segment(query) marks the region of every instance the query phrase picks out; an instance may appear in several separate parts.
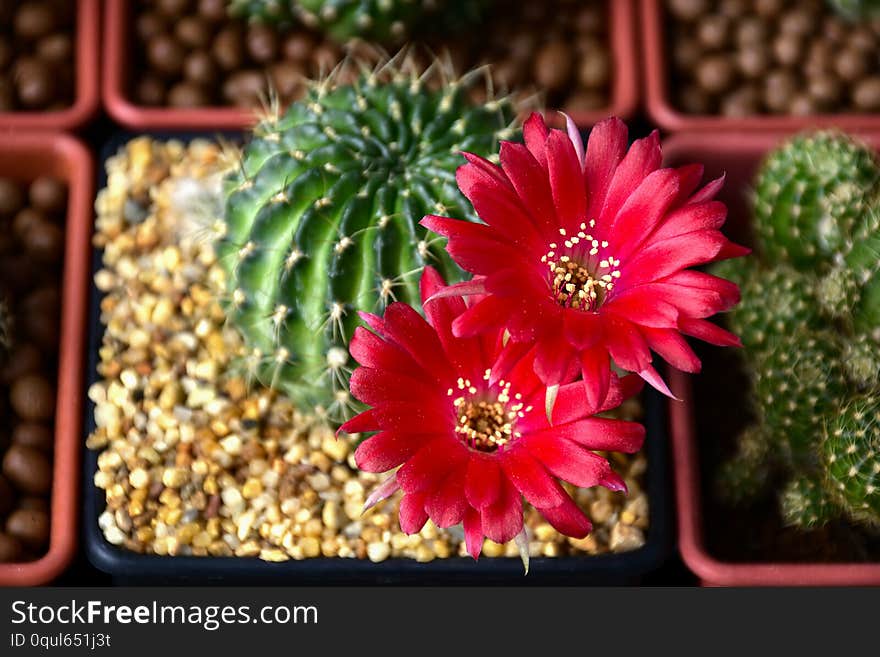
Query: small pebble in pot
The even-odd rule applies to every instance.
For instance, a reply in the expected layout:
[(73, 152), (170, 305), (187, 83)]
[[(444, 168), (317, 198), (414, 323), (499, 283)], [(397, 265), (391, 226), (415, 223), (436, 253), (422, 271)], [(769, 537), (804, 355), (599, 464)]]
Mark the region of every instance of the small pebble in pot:
[(850, 47), (846, 47), (838, 53), (834, 61), (834, 70), (841, 79), (848, 82), (853, 82), (864, 76), (868, 69), (868, 63), (864, 52)]
[(766, 71), (769, 64), (769, 56), (766, 50), (760, 44), (742, 49), (737, 53), (737, 66), (741, 74), (748, 78), (760, 78)]
[(560, 40), (555, 40), (548, 43), (539, 51), (535, 60), (533, 73), (538, 84), (548, 90), (555, 91), (566, 85), (571, 75), (572, 61), (570, 49), (566, 43)]
[(14, 381), (34, 372), (38, 372), (42, 366), (42, 353), (38, 347), (30, 343), (23, 343), (19, 342), (9, 355), (0, 370), (0, 383), (8, 385)]
[(780, 34), (774, 39), (773, 46), (773, 51), (776, 61), (783, 66), (791, 66), (798, 62), (802, 55), (802, 48), (800, 36), (793, 34)]
[(223, 86), (223, 95), (230, 103), (244, 107), (250, 107), (259, 102), (266, 90), (266, 79), (263, 73), (257, 70), (245, 70), (234, 73), (226, 80)]
[(2, 463), (2, 473), (11, 484), (19, 491), (34, 495), (45, 495), (50, 491), (52, 480), (52, 469), (49, 459), (39, 450), (21, 445), (14, 444), (6, 451)]
[(73, 45), (70, 35), (62, 33), (55, 33), (40, 40), (37, 45), (37, 54), (45, 60), (53, 62), (63, 63), (73, 57)]
[(63, 255), (64, 243), (64, 234), (61, 228), (55, 223), (45, 220), (41, 220), (30, 225), (23, 237), (24, 246), (27, 253), (40, 263), (51, 264), (57, 263)]
[(678, 102), (679, 106), (686, 112), (690, 114), (707, 114), (711, 112), (712, 108), (711, 100), (707, 94), (696, 85), (687, 85), (679, 91)]
[(24, 195), (21, 187), (19, 183), (8, 178), (0, 177), (0, 217), (6, 216), (7, 217), (16, 213), (24, 206)]
[(18, 416), (24, 420), (39, 421), (51, 419), (55, 409), (55, 394), (52, 386), (46, 378), (38, 374), (27, 374), (13, 383), (10, 390), (10, 402), (13, 409)]
[(13, 563), (19, 561), (23, 550), (20, 541), (16, 538), (0, 531), (0, 563)]
[(39, 450), (47, 454), (51, 454), (54, 447), (54, 437), (51, 429), (44, 424), (32, 422), (21, 422), (16, 425), (12, 432), (12, 443), (21, 445)]
[(47, 2), (32, 1), (22, 3), (14, 16), (14, 29), (17, 35), (26, 39), (34, 40), (47, 35), (55, 28), (55, 16), (51, 7)]
[(677, 40), (673, 48), (673, 56), (676, 64), (680, 69), (689, 70), (696, 67), (702, 58), (703, 54), (702, 50), (696, 40), (689, 38), (682, 38)]
[(587, 89), (601, 89), (607, 84), (610, 77), (611, 64), (607, 52), (602, 48), (597, 48), (594, 50), (582, 53), (580, 65), (578, 69), (578, 81)]
[(65, 183), (57, 178), (46, 176), (42, 176), (33, 181), (29, 188), (29, 198), (31, 203), (34, 207), (47, 213), (60, 213), (65, 210), (67, 201), (67, 187)]
[(185, 53), (178, 42), (168, 35), (160, 34), (149, 41), (147, 47), (147, 57), (152, 67), (156, 72), (169, 77), (178, 75), (182, 68)]
[(842, 93), (841, 83), (834, 77), (830, 75), (818, 74), (811, 77), (808, 82), (808, 92), (810, 95), (820, 107), (829, 108), (837, 104), (840, 100)]
[(788, 110), (791, 100), (797, 89), (797, 82), (793, 75), (788, 71), (784, 70), (774, 70), (767, 75), (764, 82), (764, 103), (772, 112), (779, 113), (783, 113)]
[(48, 512), (49, 508), (49, 504), (46, 497), (36, 496), (26, 496), (19, 499), (17, 506), (18, 509), (33, 510)]
[(761, 18), (754, 16), (750, 16), (741, 20), (736, 27), (736, 42), (740, 48), (762, 44), (766, 41), (768, 34), (768, 30), (767, 23)]
[(45, 511), (34, 509), (18, 509), (10, 514), (6, 522), (6, 533), (14, 538), (18, 539), (24, 546), (34, 550), (43, 550), (48, 543), (50, 534), (49, 519), (48, 515)]
[(26, 61), (26, 66), (21, 66), (16, 77), (16, 88), (19, 99), (23, 106), (29, 108), (38, 108), (46, 106), (53, 99), (56, 92), (56, 79), (47, 64), (41, 60), (34, 59)]
[(175, 26), (175, 35), (181, 44), (190, 48), (204, 48), (210, 45), (212, 34), (210, 26), (201, 18), (197, 16), (183, 16), (177, 22)]
[(701, 15), (705, 13), (708, 9), (709, 3), (705, 0), (669, 0), (669, 7), (675, 17), (682, 20), (688, 21), (697, 19)]
[(171, 106), (184, 108), (201, 107), (210, 104), (210, 98), (201, 86), (193, 82), (185, 81), (176, 84), (169, 89), (168, 98), (168, 102)]
[(183, 69), (185, 78), (190, 81), (200, 85), (212, 85), (216, 83), (218, 78), (218, 68), (213, 58), (206, 51), (196, 51), (187, 55), (185, 60)]
[(720, 107), (721, 114), (731, 117), (746, 117), (756, 114), (760, 108), (760, 92), (753, 86), (749, 85), (736, 90), (724, 97), (721, 102)]
[(697, 27), (697, 37), (700, 43), (704, 48), (712, 50), (722, 49), (726, 44), (729, 36), (730, 22), (726, 16), (718, 14), (710, 14), (699, 20)]
[(294, 32), (284, 38), (281, 48), (282, 55), (286, 59), (299, 62), (305, 62), (316, 45), (314, 39), (310, 34), (302, 32)]
[(267, 64), (275, 59), (279, 50), (277, 33), (274, 29), (266, 25), (260, 24), (254, 24), (248, 27), (247, 33), (245, 39), (247, 51), (253, 61), (259, 64)]
[(165, 84), (157, 77), (146, 73), (137, 83), (135, 93), (135, 97), (140, 104), (148, 106), (157, 106), (163, 104), (165, 97)]
[(806, 116), (815, 114), (818, 109), (818, 106), (814, 99), (807, 93), (798, 93), (792, 97), (788, 110), (791, 115), (798, 116)]
[(244, 49), (240, 30), (234, 26), (223, 29), (215, 36), (211, 50), (213, 56), (218, 65), (225, 71), (233, 71), (239, 68), (243, 64), (244, 58)]
[(717, 93), (726, 89), (732, 82), (734, 75), (734, 68), (729, 58), (723, 55), (713, 55), (704, 58), (697, 67), (696, 74), (696, 79), (701, 88), (710, 93)]
[(200, 15), (210, 21), (215, 22), (221, 22), (227, 18), (227, 4), (228, 0), (199, 0), (197, 10)]
[(880, 110), (880, 76), (874, 76), (865, 78), (858, 83), (853, 90), (852, 95), (853, 102), (858, 109), (862, 111), (876, 111)]
[(15, 498), (15, 494), (13, 488), (4, 476), (0, 475), (0, 518), (4, 517), (14, 508)]
[(155, 5), (160, 13), (172, 19), (177, 18), (181, 15), (186, 13), (189, 8), (190, 0), (156, 0)]
[(158, 14), (151, 12), (143, 12), (138, 15), (135, 21), (135, 31), (138, 37), (143, 41), (147, 41), (158, 35), (164, 33), (166, 29), (166, 25), (164, 19)]
[(273, 65), (270, 70), (270, 77), (273, 87), (282, 99), (292, 99), (298, 96), (305, 88), (306, 75), (302, 66), (292, 62), (282, 62)]

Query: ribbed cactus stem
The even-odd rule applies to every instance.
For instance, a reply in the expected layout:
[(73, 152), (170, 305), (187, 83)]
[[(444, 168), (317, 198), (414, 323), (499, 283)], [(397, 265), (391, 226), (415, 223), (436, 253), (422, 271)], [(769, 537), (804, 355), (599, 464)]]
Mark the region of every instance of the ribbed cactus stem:
[(384, 68), (382, 77), (368, 70), (353, 84), (338, 84), (332, 79), (313, 84), (304, 100), (293, 104), (282, 118), (263, 121), (244, 152), (240, 170), (229, 182), (224, 234), (217, 251), (228, 273), (230, 287), (228, 313), (250, 347), (252, 367), (262, 381), (278, 387), (299, 402), (340, 418), (348, 403), (347, 386), (350, 364), (347, 346), (362, 312), (381, 312), (392, 300), (419, 306), (418, 281), (423, 267), (430, 262), (451, 281), (461, 280), (462, 274), (449, 257), (440, 238), (418, 225), (423, 216), (431, 213), (476, 218), (473, 209), (455, 185), (455, 171), (464, 161), (461, 150), (488, 156), (497, 152), (499, 139), (515, 137), (513, 108), (507, 99), (494, 99), (475, 107), (467, 101), (467, 87), (475, 78), (451, 80), (438, 89), (429, 88), (418, 72)]
[(798, 477), (791, 479), (783, 489), (780, 495), (780, 512), (785, 524), (808, 529), (825, 525), (839, 515), (834, 505), (829, 501), (827, 493), (820, 483), (800, 473)]
[(737, 452), (730, 460), (722, 464), (716, 481), (719, 497), (728, 504), (735, 505), (746, 503), (759, 497), (768, 485), (771, 471), (769, 455), (770, 443), (763, 425), (755, 424), (746, 428), (737, 438)]

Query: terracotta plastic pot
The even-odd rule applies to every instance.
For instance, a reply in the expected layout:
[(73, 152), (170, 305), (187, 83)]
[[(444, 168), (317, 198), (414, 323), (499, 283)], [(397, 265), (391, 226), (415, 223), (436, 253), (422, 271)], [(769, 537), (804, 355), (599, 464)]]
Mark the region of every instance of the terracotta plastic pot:
[[(114, 120), (128, 128), (137, 130), (154, 129), (191, 129), (202, 130), (208, 127), (220, 129), (237, 129), (249, 127), (257, 121), (253, 110), (222, 106), (199, 108), (148, 107), (139, 105), (129, 98), (130, 76), (135, 72), (130, 51), (132, 15), (132, 2), (128, 0), (106, 0), (104, 19), (104, 49), (102, 91), (103, 101), (107, 111)], [(613, 60), (613, 81), (611, 87), (611, 102), (607, 108), (593, 111), (571, 113), (573, 119), (580, 127), (588, 127), (608, 116), (615, 115), (625, 119), (631, 117), (638, 105), (639, 81), (637, 43), (638, 38), (635, 22), (635, 0), (615, 0), (609, 3), (609, 30)]]
[(645, 96), (647, 111), (654, 123), (669, 131), (704, 131), (753, 132), (760, 131), (793, 132), (813, 127), (833, 127), (849, 131), (880, 129), (880, 115), (848, 113), (842, 114), (820, 114), (809, 116), (756, 115), (752, 117), (736, 118), (713, 115), (700, 115), (683, 113), (674, 107), (669, 95), (670, 78), (666, 37), (665, 33), (666, 19), (663, 0), (641, 0), (641, 13), (645, 86)]
[[(669, 372), (671, 389), (682, 401), (669, 403), (670, 434), (672, 442), (680, 550), (685, 563), (706, 585), (723, 586), (738, 586), (825, 585), (832, 586), (880, 584), (880, 563), (786, 563), (769, 561), (758, 563), (726, 561), (712, 554), (707, 546), (699, 458), (700, 446), (716, 439), (715, 435), (698, 435), (695, 426), (696, 411), (691, 386), (700, 386), (703, 379), (728, 374), (713, 372), (707, 367), (702, 374), (691, 377), (676, 371)], [(706, 178), (712, 178), (726, 171), (727, 177), (721, 199), (727, 203), (729, 210), (728, 228), (731, 235), (739, 241), (746, 241), (751, 216), (748, 205), (748, 191), (764, 155), (785, 137), (781, 133), (742, 135), (727, 134), (710, 136), (693, 133), (681, 133), (664, 142), (664, 154), (667, 165), (676, 166), (691, 162), (700, 162), (706, 166)], [(859, 135), (875, 147), (880, 146), (880, 132)]]
[(76, 82), (73, 104), (67, 108), (56, 111), (28, 111), (0, 112), (0, 130), (31, 129), (71, 130), (83, 126), (97, 111), (100, 101), (99, 88), (100, 0), (78, 0), (75, 37), (75, 76)]
[(0, 586), (30, 586), (48, 583), (63, 571), (74, 556), (78, 534), (79, 466), (82, 440), (81, 425), (85, 320), (91, 249), (90, 244), (93, 196), (92, 157), (81, 142), (67, 135), (53, 133), (5, 135), (0, 142), (0, 175), (24, 181), (32, 180), (42, 175), (51, 175), (65, 180), (68, 185), (68, 201), (64, 263), (62, 278), (62, 301), (57, 383), (53, 480), (51, 498), (51, 527), (49, 550), (43, 557), (33, 562), (0, 564)]

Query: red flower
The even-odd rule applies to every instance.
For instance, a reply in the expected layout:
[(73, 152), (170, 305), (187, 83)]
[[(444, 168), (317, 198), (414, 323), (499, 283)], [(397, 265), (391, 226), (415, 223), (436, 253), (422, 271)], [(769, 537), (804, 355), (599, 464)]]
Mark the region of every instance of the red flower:
[[(371, 472), (383, 472), (401, 466), (367, 501), (368, 507), (402, 489), (399, 519), (403, 532), (417, 533), (429, 518), (442, 528), (463, 522), (468, 552), (477, 558), (484, 535), (501, 544), (517, 537), (524, 527), (521, 496), (538, 509), (559, 532), (579, 538), (588, 534), (592, 525), (556, 479), (561, 479), (580, 487), (604, 486), (613, 490), (625, 490), (623, 481), (594, 450), (638, 451), (644, 439), (644, 428), (638, 423), (595, 417), (596, 413), (615, 407), (642, 385), (636, 377), (614, 378), (601, 404), (588, 404), (582, 385), (564, 385), (559, 390), (550, 427), (544, 405), (545, 388), (534, 373), (534, 350), (505, 345), (502, 330), (488, 331), (478, 337), (462, 338), (453, 336), (452, 325), (468, 306), (461, 297), (447, 297), (424, 303), (427, 321), (410, 306), (398, 302), (389, 305), (383, 317), (361, 314), (374, 333), (358, 326), (350, 345), (352, 355), (361, 366), (351, 375), (351, 393), (371, 408), (340, 427), (348, 432), (379, 432), (362, 442), (354, 455), (359, 468)], [(440, 291), (445, 284), (437, 271), (427, 267), (420, 282), (423, 301)]]
[(726, 217), (726, 206), (713, 199), (724, 181), (721, 177), (695, 192), (704, 170), (698, 165), (661, 169), (661, 152), (657, 132), (634, 142), (627, 152), (627, 127), (616, 117), (601, 122), (592, 130), (586, 150), (571, 120), (568, 131), (548, 130), (541, 116), (534, 113), (524, 125), (525, 145), (502, 142), (499, 167), (471, 153), (457, 173), (457, 183), (486, 225), (427, 215), (421, 224), (449, 238), (447, 250), (460, 266), (476, 275), (474, 280), (451, 287), (445, 294), (486, 294), (453, 322), (454, 335), (467, 336), (507, 329), (514, 341), (537, 344), (536, 371), (547, 386), (570, 382), (581, 370), (592, 406), (605, 398), (611, 375), (609, 356), (622, 369), (635, 372), (666, 395), (670, 392), (652, 365), (651, 349), (675, 367), (688, 372), (698, 372), (701, 363), (681, 334), (693, 336), (718, 345), (740, 345), (738, 338), (704, 319), (737, 304), (740, 292), (734, 283), (686, 268), (746, 254), (748, 250), (727, 240), (719, 230)]

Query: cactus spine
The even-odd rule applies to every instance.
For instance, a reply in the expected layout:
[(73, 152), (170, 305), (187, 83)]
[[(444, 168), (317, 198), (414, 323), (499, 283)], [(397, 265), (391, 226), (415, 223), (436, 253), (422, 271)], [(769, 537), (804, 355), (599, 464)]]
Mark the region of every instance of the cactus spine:
[(755, 422), (739, 435), (736, 455), (721, 467), (717, 483), (722, 499), (740, 504), (761, 495), (776, 472), (787, 482), (779, 494), (780, 513), (786, 523), (804, 528), (817, 527), (841, 516), (866, 525), (880, 525), (880, 291), (880, 283), (874, 282), (880, 269), (880, 223), (876, 209), (880, 187), (880, 167), (871, 149), (840, 134), (822, 132), (794, 138), (768, 156), (756, 182), (755, 223), (758, 259), (725, 263), (722, 274), (741, 284), (743, 301), (729, 317), (729, 326), (741, 336), (751, 383), (750, 397)]
[(392, 300), (404, 301), (418, 307), (418, 281), (423, 266), (430, 262), (452, 281), (461, 280), (461, 272), (447, 256), (441, 240), (417, 224), (425, 214), (436, 213), (477, 217), (455, 184), (455, 170), (463, 161), (461, 150), (489, 156), (497, 150), (498, 139), (514, 137), (514, 112), (508, 99), (495, 99), (477, 107), (467, 103), (467, 88), (476, 76), (446, 82), (438, 89), (429, 89), (419, 73), (384, 67), (381, 75), (366, 70), (354, 84), (337, 84), (333, 78), (312, 85), (305, 99), (292, 105), (281, 118), (263, 121), (244, 151), (240, 170), (228, 182), (224, 234), (217, 252), (228, 274), (230, 295), (227, 312), (251, 350), (252, 368), (263, 382), (277, 386), (303, 407), (312, 406), (338, 420), (347, 406), (348, 342), (358, 322), (358, 311), (379, 312)]

